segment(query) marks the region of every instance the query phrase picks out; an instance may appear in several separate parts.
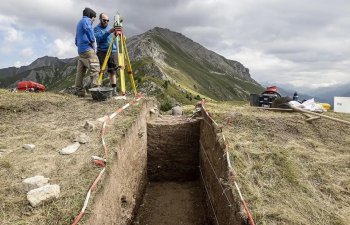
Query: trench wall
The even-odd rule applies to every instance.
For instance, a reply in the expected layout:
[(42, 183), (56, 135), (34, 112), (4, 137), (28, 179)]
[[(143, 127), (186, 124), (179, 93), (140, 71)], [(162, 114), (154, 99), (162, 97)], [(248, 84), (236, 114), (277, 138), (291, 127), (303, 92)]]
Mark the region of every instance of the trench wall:
[[(111, 166), (106, 175), (106, 179), (102, 181), (102, 188), (97, 195), (93, 204), (88, 220), (86, 224), (96, 225), (115, 224), (129, 224), (136, 209), (138, 204), (141, 202), (142, 193), (145, 189), (147, 174), (147, 130), (146, 126), (147, 122), (151, 117), (150, 109), (157, 105), (152, 100), (144, 100), (142, 103), (142, 108), (139, 115), (120, 143), (117, 144), (116, 149), (117, 153), (110, 164)], [(107, 132), (113, 132), (111, 129)]]
[(240, 202), (234, 192), (233, 181), (231, 180), (228, 162), (226, 157), (225, 142), (220, 128), (214, 123), (212, 121), (206, 113), (202, 111), (203, 120), (200, 127), (200, 152), (199, 156), (200, 174), (201, 178), (200, 179), (201, 183), (206, 194), (206, 204), (208, 213), (210, 213), (213, 224), (228, 225), (241, 225), (246, 224), (243, 220), (240, 214)]
[(163, 117), (164, 119), (157, 120), (147, 123), (148, 141), (147, 139), (148, 151), (147, 155), (148, 159), (148, 169), (147, 173), (149, 181), (189, 181), (198, 179), (199, 175), (198, 169), (199, 159), (199, 136), (200, 120), (195, 120), (187, 121), (186, 119), (182, 120), (175, 117)]
[[(155, 106), (155, 102), (145, 99), (142, 103), (142, 108), (139, 115), (116, 148), (117, 153), (102, 183), (102, 189), (98, 192), (87, 220), (85, 224), (98, 225), (111, 224), (130, 224), (133, 217), (141, 202), (148, 179), (152, 181), (187, 181), (199, 179), (205, 196), (206, 210), (213, 224), (228, 225), (242, 225), (247, 224), (242, 220), (240, 202), (234, 191), (226, 155), (225, 145), (221, 131), (206, 113), (202, 112), (202, 119), (182, 124), (158, 124), (151, 119), (150, 109)], [(154, 135), (147, 140), (147, 135)], [(147, 166), (147, 162), (153, 162)], [(158, 152), (153, 155), (153, 151)]]

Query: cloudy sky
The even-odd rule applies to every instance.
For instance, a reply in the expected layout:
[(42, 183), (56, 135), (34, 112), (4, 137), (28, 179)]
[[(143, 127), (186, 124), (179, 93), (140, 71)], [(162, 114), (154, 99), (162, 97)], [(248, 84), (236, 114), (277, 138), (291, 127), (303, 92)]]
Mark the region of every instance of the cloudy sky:
[(0, 68), (25, 65), (30, 63), (39, 57), (47, 55), (62, 58), (75, 57), (77, 53), (74, 44), (75, 28), (78, 21), (82, 16), (82, 10), (86, 7), (90, 7), (98, 13), (105, 12), (111, 17), (119, 11), (124, 17), (124, 31), (128, 37), (142, 33), (156, 26), (167, 28), (181, 33), (204, 46), (230, 59), (239, 61), (249, 68), (253, 78), (260, 82), (269, 82), (290, 84), (300, 87), (320, 87), (350, 82), (350, 0), (247, 0), (243, 1), (231, 0), (141, 0), (126, 1), (114, 0), (85, 1), (71, 0), (1, 0), (0, 5)]

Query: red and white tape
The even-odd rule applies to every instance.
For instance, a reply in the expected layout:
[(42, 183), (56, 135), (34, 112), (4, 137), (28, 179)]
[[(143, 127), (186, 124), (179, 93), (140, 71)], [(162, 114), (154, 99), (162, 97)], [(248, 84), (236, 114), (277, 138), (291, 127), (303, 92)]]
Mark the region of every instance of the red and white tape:
[(122, 112), (127, 108), (132, 105), (133, 105), (143, 98), (142, 97), (141, 95), (134, 100), (128, 103), (122, 107), (116, 110), (115, 112), (108, 116), (105, 116), (101, 130), (101, 138), (102, 144), (104, 151), (104, 156), (103, 158), (96, 156), (92, 156), (92, 159), (95, 163), (103, 168), (100, 172), (93, 183), (90, 187), (86, 195), (86, 197), (82, 208), (80, 212), (75, 218), (71, 225), (77, 225), (85, 213), (85, 211), (88, 205), (92, 192), (96, 189), (97, 185), (97, 184), (101, 179), (105, 171), (107, 166), (106, 161), (107, 163), (108, 150), (104, 137), (106, 133), (107, 129), (107, 124), (116, 116)]
[[(248, 218), (251, 225), (255, 225), (255, 223), (251, 213), (244, 198), (238, 185), (235, 179), (233, 181), (236, 189), (238, 193), (243, 206), (246, 212)], [(229, 155), (229, 152), (227, 148), (227, 144), (224, 135), (223, 136), (222, 134), (225, 145), (225, 149), (227, 161), (229, 168), (231, 173), (234, 174)], [(206, 114), (215, 125), (218, 126), (218, 125), (214, 120), (209, 114), (206, 110), (204, 104), (205, 106), (205, 102), (203, 99), (201, 102), (201, 106), (203, 110)]]

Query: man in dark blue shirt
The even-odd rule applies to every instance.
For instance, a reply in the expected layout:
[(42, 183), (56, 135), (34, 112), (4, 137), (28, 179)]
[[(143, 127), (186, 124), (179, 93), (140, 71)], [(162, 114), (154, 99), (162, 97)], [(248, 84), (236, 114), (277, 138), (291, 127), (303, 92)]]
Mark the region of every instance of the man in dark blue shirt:
[(83, 11), (83, 17), (78, 23), (76, 29), (75, 45), (78, 47), (78, 51), (79, 57), (77, 65), (77, 72), (75, 81), (76, 93), (78, 96), (83, 97), (85, 96), (85, 91), (83, 85), (83, 78), (87, 70), (89, 71), (90, 79), (90, 88), (93, 87), (98, 86), (98, 81), (97, 83), (100, 68), (99, 67), (99, 62), (98, 58), (96, 54), (96, 41), (92, 27), (92, 23), (96, 17), (96, 12), (89, 8), (85, 8)]
[[(108, 25), (109, 19), (108, 20), (108, 15), (104, 13), (101, 13), (99, 17), (100, 22), (94, 29), (94, 33), (96, 38), (97, 46), (97, 55), (99, 59), (101, 68), (104, 61), (110, 44), (113, 39), (113, 34), (115, 30), (114, 28)], [(110, 83), (113, 89), (112, 93), (114, 97), (116, 94), (116, 73), (118, 61), (117, 45), (115, 41), (112, 47), (112, 51), (107, 63), (108, 69), (107, 71), (109, 75), (110, 79)]]

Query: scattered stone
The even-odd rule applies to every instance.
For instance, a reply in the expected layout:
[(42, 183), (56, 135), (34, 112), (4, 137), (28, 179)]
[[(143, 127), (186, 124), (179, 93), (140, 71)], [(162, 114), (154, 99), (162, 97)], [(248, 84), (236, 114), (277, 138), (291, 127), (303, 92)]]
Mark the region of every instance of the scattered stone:
[(156, 113), (155, 109), (151, 108), (153, 109), (150, 109), (150, 113), (155, 114)]
[(75, 142), (79, 142), (80, 144), (84, 144), (90, 141), (89, 137), (85, 134), (83, 133), (79, 133), (81, 134), (76, 134), (76, 135), (73, 141)]
[(47, 185), (42, 187), (41, 187), (32, 190), (27, 193), (27, 199), (32, 207), (36, 207), (43, 203), (51, 200), (55, 198), (57, 199), (59, 197), (60, 191), (60, 186), (58, 185)]
[(108, 116), (103, 116), (105, 117), (98, 118), (97, 121), (103, 123), (107, 120)]
[(113, 98), (116, 100), (126, 100), (126, 96), (117, 96)]
[(121, 200), (121, 207), (124, 208), (127, 206), (127, 202), (128, 203), (125, 195), (122, 195)]
[(23, 147), (24, 149), (28, 150), (32, 150), (36, 147), (35, 146), (34, 144), (25, 144)]
[(44, 176), (36, 175), (38, 176), (31, 177), (23, 180), (22, 182), (24, 191), (28, 191), (34, 189), (47, 185), (49, 181), (49, 178), (45, 178)]
[(181, 107), (178, 105), (176, 105), (176, 106), (172, 108), (171, 113), (171, 115), (176, 116), (178, 116), (183, 115), (183, 111)]
[(75, 142), (75, 143), (70, 145), (65, 148), (63, 148), (60, 152), (60, 154), (64, 155), (68, 155), (73, 153), (77, 151), (79, 149), (80, 145), (80, 143), (79, 142)]
[(95, 130), (96, 127), (94, 123), (87, 121), (86, 120), (84, 127), (86, 130), (91, 131)]

